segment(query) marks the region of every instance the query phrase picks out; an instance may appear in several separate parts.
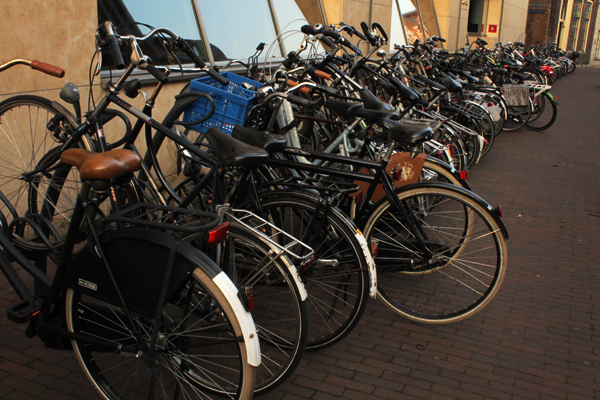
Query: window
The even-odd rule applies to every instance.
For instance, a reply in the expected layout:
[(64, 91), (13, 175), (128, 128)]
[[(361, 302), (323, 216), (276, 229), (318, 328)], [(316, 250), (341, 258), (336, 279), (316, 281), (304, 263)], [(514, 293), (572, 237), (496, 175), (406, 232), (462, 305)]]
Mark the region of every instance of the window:
[(600, 58), (600, 29), (597, 34), (596, 45), (595, 55), (594, 58), (595, 60), (599, 60)]
[(568, 7), (568, 0), (563, 0), (561, 14), (560, 13), (560, 18), (564, 20), (566, 17), (566, 15)]
[(585, 51), (585, 46), (587, 41), (588, 27), (590, 19), (592, 4), (594, 3), (587, 1), (584, 7), (583, 17), (581, 22), (581, 26), (579, 32), (579, 38), (577, 44), (577, 51)]
[(574, 50), (577, 38), (577, 34), (579, 26), (579, 21), (581, 16), (582, 0), (575, 0), (573, 8), (570, 28), (569, 33), (569, 39), (568, 41), (567, 50)]
[[(218, 47), (222, 52), (226, 59), (237, 59), (244, 60), (253, 54), (258, 44), (264, 41), (268, 46), (276, 39), (276, 34), (272, 16), (267, 0), (198, 0), (206, 33), (212, 44)], [(277, 46), (272, 56), (282, 57), (281, 49)]]
[(470, 34), (481, 35), (483, 34), (486, 21), (485, 17), (486, 0), (471, 0), (469, 5), (468, 24), (467, 30)]
[[(131, 24), (135, 21), (155, 27), (164, 27), (170, 29), (190, 42), (203, 60), (210, 61), (220, 61), (230, 59), (239, 59), (244, 61), (253, 54), (261, 41), (268, 45), (274, 44), (268, 53), (269, 57), (282, 57), (286, 51), (296, 50), (304, 36), (300, 33), (294, 35), (289, 33), (290, 29), (298, 31), (306, 22), (304, 15), (294, 0), (104, 0), (98, 0), (98, 17), (99, 23), (109, 20), (117, 26), (121, 26), (118, 33), (140, 35), (148, 33), (148, 28)], [(174, 61), (164, 51), (160, 52), (161, 42), (157, 41), (148, 47), (155, 51), (153, 55), (144, 48), (144, 52), (150, 56), (155, 63), (169, 63)], [(185, 64), (190, 61), (182, 55), (181, 60)], [(280, 40), (276, 41), (280, 32), (288, 33), (280, 36)], [(261, 58), (267, 55), (266, 49), (262, 54)], [(311, 23), (323, 23), (322, 19)]]
[[(99, 24), (107, 20), (111, 20), (121, 34), (132, 34), (138, 36), (148, 33), (149, 29), (141, 25), (132, 24), (134, 22), (140, 22), (155, 27), (163, 27), (173, 30), (177, 35), (186, 38), (202, 59), (208, 60), (195, 10), (190, 0), (98, 0), (98, 20)], [(170, 63), (166, 52), (158, 40), (143, 47), (144, 53), (150, 56), (155, 63), (160, 64)], [(183, 53), (179, 57), (182, 62), (186, 63), (190, 61)], [(111, 68), (107, 63), (103, 63), (103, 68)], [(102, 57), (110, 57), (105, 53)]]
[(412, 43), (417, 39), (424, 41), (426, 37), (431, 36), (427, 29), (423, 26), (418, 8), (415, 6), (415, 2), (410, 0), (397, 0), (397, 5), (399, 8), (402, 18), (402, 23), (404, 27), (406, 35), (406, 39), (408, 43)]

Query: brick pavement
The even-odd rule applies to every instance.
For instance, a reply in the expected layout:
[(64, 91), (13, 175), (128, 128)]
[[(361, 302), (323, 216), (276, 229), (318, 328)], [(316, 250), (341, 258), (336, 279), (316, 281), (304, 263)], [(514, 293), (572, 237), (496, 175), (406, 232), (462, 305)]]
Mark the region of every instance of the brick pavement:
[[(600, 278), (600, 135), (600, 69), (581, 69), (558, 81), (551, 92), (559, 97), (559, 115), (554, 127), (544, 132), (521, 131), (501, 134), (488, 156), (471, 171), (469, 180), (474, 190), (493, 205), (502, 204), (505, 222), (510, 232), (508, 272), (499, 294), (485, 310), (465, 321), (445, 326), (430, 326), (409, 322), (389, 311), (379, 302), (371, 301), (360, 324), (348, 338), (330, 349), (306, 355), (296, 373), (279, 389), (261, 398), (270, 399), (444, 399), (600, 399)], [(3, 310), (0, 319), (0, 398), (5, 400), (52, 399), (98, 399), (71, 354), (43, 349), (38, 340), (27, 340), (22, 334), (23, 327), (7, 321)], [(0, 277), (0, 309), (4, 310), (16, 297)]]

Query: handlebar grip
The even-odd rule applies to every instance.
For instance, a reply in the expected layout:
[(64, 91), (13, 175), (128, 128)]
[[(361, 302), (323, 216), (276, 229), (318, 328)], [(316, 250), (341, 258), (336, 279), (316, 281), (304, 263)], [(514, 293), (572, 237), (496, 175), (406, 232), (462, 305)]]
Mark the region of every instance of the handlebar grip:
[(107, 42), (114, 62), (115, 62), (116, 69), (125, 69), (125, 63), (122, 56), (118, 43), (117, 39), (115, 35), (109, 35), (107, 38)]
[(165, 83), (168, 81), (168, 77), (163, 73), (157, 69), (154, 65), (150, 64), (146, 64), (146, 70), (153, 76), (161, 83)]
[(301, 28), (301, 32), (302, 32), (308, 35), (316, 35), (317, 33), (312, 25), (303, 25)]
[[(297, 86), (300, 84), (290, 79), (287, 79), (286, 81), (286, 85), (292, 88)], [(310, 88), (309, 88), (305, 86), (297, 90), (305, 94), (309, 94), (310, 92)]]
[(375, 22), (373, 22), (372, 25), (372, 29), (375, 30), (375, 29), (379, 30), (379, 31), (386, 41), (388, 41), (388, 37), (387, 34), (383, 28), (379, 23)]
[(317, 69), (317, 70), (314, 71), (315, 76), (326, 80), (330, 80), (331, 78), (331, 74), (325, 72)]
[(309, 108), (314, 107), (315, 103), (307, 99), (301, 98), (303, 97), (296, 96), (292, 94), (288, 94), (287, 96), (287, 100), (292, 103), (296, 104), (303, 107)]
[(321, 91), (332, 96), (336, 96), (339, 95), (339, 90), (335, 88), (324, 85), (316, 84), (316, 88)]
[(373, 36), (369, 29), (368, 24), (367, 26), (366, 22), (362, 21), (361, 23), (361, 27), (367, 39), (371, 44), (372, 45), (376, 45), (376, 38), (374, 37)]
[(346, 47), (350, 49), (359, 55), (362, 55), (362, 51), (357, 47), (352, 44), (348, 39), (337, 32), (336, 31), (328, 30), (322, 30), (320, 33), (326, 36), (330, 37), (339, 42)]
[(365, 41), (368, 40), (366, 36), (359, 32), (357, 29), (353, 28), (353, 33), (360, 38), (360, 39)]
[(325, 36), (331, 37), (333, 39), (337, 41), (338, 40), (342, 37), (339, 33), (332, 30), (327, 29), (323, 29), (320, 33), (324, 35)]
[(224, 86), (228, 86), (229, 84), (229, 80), (219, 73), (213, 69), (209, 69), (208, 71), (208, 75)]
[(31, 65), (31, 69), (37, 70), (46, 74), (54, 76), (59, 78), (63, 78), (66, 72), (62, 69), (53, 65), (38, 61), (39, 60), (32, 60)]
[(348, 40), (348, 39), (342, 36), (341, 37), (340, 42), (346, 47), (350, 49), (360, 56), (361, 54), (362, 56), (362, 51)]
[(321, 36), (319, 39), (321, 42), (322, 43), (328, 47), (331, 48), (335, 47), (334, 43), (329, 40), (326, 36), (322, 36), (321, 34)]
[(178, 44), (178, 45), (181, 49), (183, 51), (187, 54), (194, 63), (196, 65), (200, 68), (204, 68), (206, 65), (204, 61), (200, 58), (186, 40), (179, 36), (177, 40)]

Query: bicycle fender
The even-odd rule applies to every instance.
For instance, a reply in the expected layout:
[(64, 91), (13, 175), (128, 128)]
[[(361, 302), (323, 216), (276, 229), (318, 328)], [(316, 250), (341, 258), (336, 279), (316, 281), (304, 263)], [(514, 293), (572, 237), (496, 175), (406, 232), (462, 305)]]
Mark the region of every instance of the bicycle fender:
[[(488, 211), (498, 225), (505, 239), (509, 239), (509, 234), (500, 216), (489, 203), (488, 203), (476, 194), (469, 190), (458, 186), (445, 183), (435, 182), (430, 182), (426, 183), (417, 183), (404, 186), (395, 190), (394, 193), (398, 193), (425, 185), (429, 187), (436, 187), (448, 189), (452, 191), (459, 192), (464, 195), (470, 197), (470, 198)], [(372, 209), (376, 209), (382, 202), (387, 200), (387, 198), (383, 198), (374, 205)]]
[(228, 276), (222, 271), (211, 280), (219, 287), (229, 302), (239, 320), (244, 337), (244, 341), (246, 345), (247, 358), (250, 365), (257, 367), (261, 364), (261, 354), (259, 342), (255, 324), (250, 313), (245, 310), (238, 297), (238, 290)]
[(372, 299), (376, 299), (377, 295), (377, 275), (375, 262), (373, 257), (370, 251), (368, 243), (366, 239), (360, 230), (355, 226), (355, 236), (361, 247), (365, 256), (366, 261), (368, 266), (369, 278), (370, 286), (369, 295)]
[(447, 170), (461, 183), (462, 187), (463, 187), (468, 190), (471, 190), (471, 188), (467, 181), (462, 179), (460, 176), (460, 171), (459, 171), (445, 162), (435, 157), (429, 156), (427, 156), (427, 161), (436, 164), (441, 167)]

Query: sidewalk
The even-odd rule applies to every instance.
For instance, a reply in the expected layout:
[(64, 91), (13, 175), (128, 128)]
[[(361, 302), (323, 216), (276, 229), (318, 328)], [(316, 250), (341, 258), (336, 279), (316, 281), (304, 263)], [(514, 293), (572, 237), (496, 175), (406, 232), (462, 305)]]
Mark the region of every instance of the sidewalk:
[[(288, 382), (262, 399), (436, 399), (600, 399), (600, 87), (600, 68), (581, 68), (557, 82), (551, 92), (557, 96), (560, 104), (556, 124), (545, 132), (520, 131), (500, 134), (489, 155), (470, 171), (469, 181), (474, 191), (493, 205), (502, 204), (505, 223), (510, 233), (508, 271), (500, 292), (487, 308), (470, 319), (450, 325), (434, 326), (411, 323), (391, 312), (378, 301), (371, 301), (359, 326), (341, 343), (323, 351), (306, 354), (301, 365)], [(6, 319), (4, 311), (15, 297), (2, 276), (0, 286), (0, 400), (56, 399), (98, 399), (71, 353), (45, 350), (38, 339), (27, 340), (22, 332), (26, 326), (15, 325)]]

